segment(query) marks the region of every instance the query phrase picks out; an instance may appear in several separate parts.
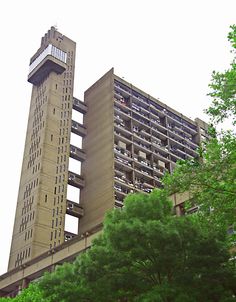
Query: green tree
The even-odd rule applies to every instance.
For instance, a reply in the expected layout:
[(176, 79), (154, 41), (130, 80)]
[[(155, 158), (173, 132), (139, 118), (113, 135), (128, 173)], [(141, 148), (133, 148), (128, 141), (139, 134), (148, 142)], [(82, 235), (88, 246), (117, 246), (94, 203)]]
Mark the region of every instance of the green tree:
[(236, 25), (232, 25), (231, 30), (228, 35), (228, 39), (232, 46), (231, 52), (235, 55), (230, 65), (230, 68), (223, 73), (214, 71), (212, 75), (212, 79), (210, 85), (211, 91), (209, 94), (213, 99), (212, 104), (207, 111), (209, 115), (213, 118), (213, 121), (217, 123), (221, 122), (230, 117), (231, 117), (234, 125), (236, 124), (236, 60), (235, 56), (236, 52)]
[(31, 283), (28, 288), (22, 290), (22, 292), (14, 298), (0, 298), (0, 302), (49, 302), (49, 300), (47, 298), (43, 298), (41, 290), (40, 290), (37, 282), (35, 283)]
[(225, 229), (234, 224), (235, 220), (236, 198), (236, 142), (235, 137), (229, 134), (224, 134), (220, 140), (217, 138), (213, 138), (207, 145), (201, 155), (202, 159), (200, 162), (196, 160), (192, 161), (179, 162), (173, 174), (171, 175), (166, 175), (164, 181), (166, 190), (171, 194), (177, 192), (182, 192), (189, 191), (191, 194), (193, 203), (200, 206), (200, 210), (198, 214), (205, 222), (216, 227)]
[[(218, 72), (213, 72), (210, 85), (211, 91), (209, 94), (213, 99), (212, 103), (207, 111), (214, 126), (218, 126), (223, 122), (230, 117), (232, 122), (232, 129), (227, 131), (222, 131), (218, 133), (212, 128), (209, 130), (215, 135), (209, 142), (202, 145), (199, 151), (199, 156), (201, 160), (179, 162), (172, 176), (167, 174), (164, 180), (166, 190), (170, 193), (189, 191), (192, 196), (192, 200), (195, 204), (200, 206), (199, 216), (203, 218), (202, 220), (209, 223), (212, 226), (220, 228), (227, 228), (235, 223), (236, 203), (236, 136), (234, 126), (236, 122), (236, 60), (235, 56), (236, 52), (236, 26), (232, 25), (228, 38), (231, 44), (234, 57), (229, 69), (222, 73)], [(231, 237), (232, 241), (236, 239)]]
[(164, 190), (155, 191), (150, 194), (136, 194), (127, 196), (123, 210), (114, 210), (107, 214), (104, 224), (104, 232), (99, 238), (95, 240), (90, 250), (80, 256), (74, 264), (61, 266), (52, 274), (47, 274), (39, 284), (44, 296), (51, 301), (60, 301), (64, 302), (75, 301), (120, 301), (148, 301), (152, 302), (191, 301), (225, 301), (233, 301), (232, 295), (236, 292), (234, 270), (228, 262), (230, 256), (225, 243), (226, 233), (214, 230), (206, 231), (195, 216), (175, 217), (172, 212), (172, 206)]

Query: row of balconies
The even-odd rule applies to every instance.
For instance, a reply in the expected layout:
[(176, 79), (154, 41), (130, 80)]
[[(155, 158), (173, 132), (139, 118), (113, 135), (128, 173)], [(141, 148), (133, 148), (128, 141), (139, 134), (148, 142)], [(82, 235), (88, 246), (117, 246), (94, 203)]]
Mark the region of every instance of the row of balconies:
[(165, 166), (165, 163), (161, 161), (160, 161), (156, 163), (155, 162), (151, 164), (150, 160), (144, 159), (136, 155), (133, 156), (134, 160), (134, 165), (132, 165), (132, 161), (126, 159), (118, 156), (118, 155), (115, 154), (115, 159), (116, 163), (121, 164), (126, 166), (126, 170), (131, 171), (133, 168), (147, 175), (151, 175), (152, 174), (152, 170), (154, 170), (155, 173), (160, 175), (163, 176), (165, 171), (169, 171), (168, 170)]
[[(159, 123), (155, 124), (154, 119), (151, 120), (151, 126), (149, 121), (146, 121), (136, 115), (137, 116), (133, 116), (133, 126), (139, 128), (139, 131), (143, 130), (144, 132), (145, 130), (148, 135), (151, 129), (153, 129), (159, 133), (161, 132), (161, 133), (167, 137), (167, 128), (166, 128)], [(126, 130), (130, 132), (131, 132), (131, 126), (128, 126), (127, 124), (127, 120), (126, 120), (119, 115), (121, 114), (115, 114), (115, 125), (122, 127)], [(138, 123), (138, 125), (135, 125), (135, 123)], [(135, 130), (134, 130), (134, 132), (139, 132)]]
[[(131, 152), (126, 149), (124, 149), (124, 148), (117, 145), (114, 145), (114, 150), (115, 152), (125, 156), (128, 157), (135, 157), (135, 155), (132, 155)], [(149, 154), (153, 154), (153, 155), (158, 157), (162, 157), (163, 160), (164, 158), (164, 162), (168, 162), (168, 156), (169, 152), (165, 154), (162, 153), (163, 149), (160, 148), (160, 150), (156, 149), (154, 149), (152, 153)], [(136, 151), (140, 152), (142, 151), (138, 150)]]
[[(127, 107), (123, 108), (120, 107), (116, 105), (116, 102), (114, 106), (115, 111), (119, 111), (119, 114), (121, 114), (125, 117), (127, 118), (131, 116), (131, 112)], [(123, 103), (119, 103), (123, 106), (122, 107), (124, 106)]]
[[(124, 98), (130, 97), (134, 100), (139, 101), (139, 103), (132, 102), (130, 107), (140, 113), (141, 109), (145, 108), (149, 113), (153, 108), (157, 114), (161, 116), (161, 117), (166, 116), (174, 121), (178, 123), (182, 126), (188, 131), (189, 129), (194, 135), (197, 131), (197, 129), (196, 125), (192, 124), (169, 110), (165, 108), (153, 101), (149, 100), (148, 100), (143, 96), (133, 90), (129, 89), (124, 89), (122, 84), (119, 83), (115, 84), (115, 93), (119, 96), (122, 101), (123, 97), (126, 97)], [(154, 113), (154, 111), (151, 112)]]
[[(150, 128), (151, 130), (151, 128), (158, 132), (161, 132), (167, 139), (168, 135), (168, 134), (167, 130), (171, 131), (169, 134), (170, 135), (175, 135), (176, 133), (177, 137), (185, 138), (183, 139), (190, 141), (190, 143), (192, 143), (196, 146), (197, 146), (194, 142), (193, 136), (188, 132), (184, 131), (184, 130), (179, 128), (172, 124), (167, 124), (167, 128), (162, 125), (161, 126), (161, 122), (156, 119), (151, 118), (150, 121), (156, 125), (151, 125)], [(125, 121), (118, 115), (120, 114), (115, 114), (115, 116), (119, 121), (118, 126), (121, 127), (130, 132), (131, 130), (130, 128), (126, 126)], [(142, 119), (138, 118), (134, 116), (134, 119), (144, 125), (149, 126), (148, 122), (147, 122)], [(133, 130), (134, 132), (138, 132), (139, 131)], [(159, 124), (160, 125), (157, 125), (155, 124)], [(139, 128), (138, 126), (135, 127)]]
[(131, 188), (130, 185), (126, 185), (126, 183), (120, 183), (119, 180), (115, 180), (114, 188), (115, 194), (115, 201), (118, 201), (118, 206), (122, 206), (123, 204), (123, 200), (126, 196), (128, 194), (136, 192), (141, 192), (150, 193), (154, 187), (154, 186), (148, 184), (136, 182)]
[(199, 147), (194, 143), (191, 144), (191, 142), (188, 143), (187, 141), (176, 137), (177, 136), (170, 135), (169, 137), (170, 141), (172, 141), (176, 143), (179, 143), (180, 145), (181, 146), (190, 149), (192, 151), (197, 151), (195, 150)]
[[(132, 139), (132, 135), (129, 131), (129, 133), (123, 133), (120, 131), (115, 130), (115, 133), (123, 138), (125, 138), (131, 143), (133, 142), (142, 148), (147, 149), (150, 153), (151, 151), (151, 145), (155, 147), (159, 148), (163, 151), (168, 153), (169, 149), (166, 141), (164, 139), (164, 141), (159, 138), (150, 135), (144, 131), (140, 132), (136, 131), (137, 127), (133, 128), (134, 133), (133, 140)], [(174, 144), (178, 147), (176, 148), (181, 150), (187, 155), (192, 156), (196, 155), (195, 150), (197, 149), (197, 145), (195, 144), (190, 145), (187, 141), (182, 141), (178, 138), (172, 136), (174, 135), (171, 136), (166, 138), (171, 140), (172, 145), (174, 141)], [(122, 129), (127, 130), (128, 132), (127, 128), (122, 127)], [(135, 139), (135, 137), (139, 138), (140, 140)]]
[(116, 145), (114, 145), (114, 151), (124, 155), (128, 157), (131, 157), (131, 152), (123, 148)]
[[(120, 185), (122, 188), (122, 184), (123, 185), (132, 191), (136, 189), (145, 191), (146, 192), (152, 192), (150, 191), (154, 188), (153, 183), (151, 183), (143, 178), (143, 180), (139, 179), (136, 178), (134, 181), (132, 181), (124, 177), (121, 177), (117, 175), (115, 175), (115, 181), (117, 181), (119, 182), (118, 187), (119, 187), (118, 191), (120, 191)], [(116, 189), (117, 187), (117, 182), (115, 185)], [(122, 192), (125, 193), (125, 191)]]

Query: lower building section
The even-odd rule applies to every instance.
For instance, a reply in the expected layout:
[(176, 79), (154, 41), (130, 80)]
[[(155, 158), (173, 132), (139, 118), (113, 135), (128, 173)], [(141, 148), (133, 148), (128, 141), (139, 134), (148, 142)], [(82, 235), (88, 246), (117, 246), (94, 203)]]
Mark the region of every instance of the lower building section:
[(66, 242), (55, 248), (48, 251), (49, 252), (44, 253), (30, 261), (6, 273), (0, 277), (0, 297), (13, 297), (17, 295), (19, 291), (28, 286), (29, 283), (39, 278), (46, 272), (50, 272), (54, 270), (55, 266), (63, 264), (65, 262), (70, 262), (74, 261), (77, 256), (91, 246), (92, 240), (101, 233), (102, 226), (100, 225), (95, 228), (85, 233), (80, 236), (70, 240), (69, 242)]
[[(65, 231), (65, 237), (66, 241), (62, 244), (50, 250), (12, 270), (0, 276), (0, 297), (13, 297), (19, 293), (19, 291), (28, 286), (29, 283), (41, 277), (44, 273), (53, 271), (57, 265), (61, 265), (65, 262), (73, 262), (79, 254), (85, 251), (91, 246), (93, 239), (97, 237), (102, 231), (102, 224), (100, 224), (95, 227), (85, 232), (78, 236), (73, 236), (74, 234)], [(169, 198), (172, 200), (176, 215), (184, 215), (184, 202), (191, 199), (189, 192), (179, 194), (174, 194)], [(71, 214), (80, 216), (83, 215), (83, 209), (78, 205), (68, 200), (67, 203), (67, 211), (71, 211)], [(120, 206), (118, 200), (116, 200), (117, 206)]]

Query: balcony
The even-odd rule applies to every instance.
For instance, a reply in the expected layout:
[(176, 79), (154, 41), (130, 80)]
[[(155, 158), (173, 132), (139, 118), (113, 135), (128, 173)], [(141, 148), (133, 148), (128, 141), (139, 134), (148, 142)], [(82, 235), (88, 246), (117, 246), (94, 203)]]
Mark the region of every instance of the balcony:
[(190, 123), (186, 121), (183, 121), (183, 125), (187, 131), (190, 131), (188, 132), (194, 135), (197, 133), (197, 127), (194, 125), (193, 125)]
[[(130, 137), (132, 133), (131, 133), (129, 128), (127, 127), (126, 126), (124, 122), (118, 120), (114, 122), (114, 126), (115, 126), (117, 130), (116, 131), (118, 135), (121, 135), (120, 130), (123, 133), (122, 136), (128, 137)], [(127, 138), (129, 139), (131, 138)]]
[(147, 180), (143, 178), (137, 177), (136, 176), (134, 183), (134, 187), (139, 191), (144, 191), (142, 192), (150, 193), (154, 188), (153, 184), (153, 180)]
[(122, 208), (123, 206), (123, 200), (118, 200), (115, 196), (115, 207), (118, 208)]
[(137, 92), (133, 91), (132, 96), (132, 97), (134, 100), (138, 100), (143, 108), (147, 108), (149, 107), (149, 103), (147, 99), (143, 96)]
[(51, 44), (49, 44), (36, 58), (30, 65), (29, 69), (28, 82), (32, 83), (33, 85), (37, 85), (51, 72), (55, 72), (59, 74), (63, 73), (66, 69), (67, 65), (66, 64), (66, 60), (67, 54), (61, 50)]
[(161, 179), (161, 177), (157, 175), (154, 175), (155, 186), (160, 187), (164, 186), (163, 185)]
[(116, 112), (120, 114), (122, 114), (122, 116), (125, 120), (129, 120), (131, 115), (131, 112), (129, 107), (123, 105), (123, 103), (122, 103), (116, 99), (115, 100), (114, 108), (115, 112)]
[(151, 151), (151, 146), (149, 144), (145, 143), (142, 142), (144, 141), (138, 141), (135, 137), (134, 142), (135, 146), (136, 145), (142, 150), (146, 153), (148, 152), (149, 154)]
[(166, 128), (160, 124), (156, 123), (152, 121), (151, 122), (151, 126), (152, 130), (156, 131), (157, 132), (156, 135), (159, 135), (157, 136), (163, 139), (166, 139), (167, 135), (167, 128)]
[(138, 122), (143, 126), (145, 127), (143, 128), (149, 128), (150, 123), (148, 118), (145, 117), (138, 113), (133, 113), (133, 114), (132, 118), (136, 121)]
[(86, 159), (86, 155), (84, 151), (81, 149), (75, 146), (71, 145), (70, 146), (70, 157), (80, 161), (82, 162), (83, 161)]
[(152, 174), (152, 170), (151, 169), (149, 170), (145, 167), (144, 167), (137, 165), (136, 165), (135, 169), (134, 169), (136, 177), (142, 179), (144, 182), (145, 178), (147, 183), (151, 181), (153, 178)]
[(122, 195), (124, 198), (127, 194), (132, 193), (133, 193), (133, 189), (130, 189), (125, 187), (118, 183), (115, 183), (114, 185), (114, 189), (116, 193), (117, 195), (117, 193)]
[(151, 164), (149, 160), (142, 158), (142, 157), (135, 154), (134, 155), (134, 159), (136, 163), (139, 163), (146, 167), (149, 167), (147, 168), (152, 169), (151, 166)]
[(163, 170), (163, 169), (158, 166), (154, 164), (153, 167), (155, 174), (161, 177), (164, 175)]
[(145, 135), (148, 134), (148, 133), (144, 131), (142, 132), (140, 131), (139, 133), (135, 132), (134, 135), (147, 142), (150, 143), (151, 141), (150, 135)]
[(179, 129), (170, 124), (167, 125), (168, 129), (168, 132), (170, 137), (173, 138), (177, 141), (182, 141), (182, 145), (186, 141), (194, 146), (198, 147), (197, 146), (194, 142), (191, 134), (183, 130), (179, 130)]
[(114, 177), (115, 181), (119, 181), (118, 182), (123, 184), (121, 185), (123, 185), (130, 187), (128, 188), (132, 190), (133, 186), (133, 184), (131, 180), (127, 179), (125, 175), (120, 176), (117, 172), (117, 169)]
[(124, 170), (130, 171), (130, 170), (132, 167), (132, 161), (130, 160), (128, 160), (119, 156), (116, 154), (115, 155), (115, 160), (116, 162), (121, 164), (125, 166), (126, 169)]
[(77, 173), (71, 172), (69, 170), (68, 175), (68, 184), (78, 188), (81, 189), (85, 186), (85, 182), (81, 175), (75, 174)]
[(66, 209), (66, 214), (68, 214), (75, 217), (79, 218), (83, 217), (84, 213), (84, 211), (82, 207), (82, 206), (75, 202), (68, 200), (67, 199), (66, 206), (67, 206)]
[(67, 231), (64, 231), (64, 241), (66, 242), (72, 239), (78, 235)]
[(85, 114), (86, 113), (88, 108), (87, 109), (87, 105), (83, 104), (85, 103), (75, 98), (73, 98), (73, 109), (83, 114)]
[(167, 153), (163, 153), (161, 148), (160, 147), (160, 151), (156, 149), (153, 150), (153, 153), (154, 157), (157, 157), (157, 159), (160, 159), (164, 161), (164, 162), (168, 162), (169, 160), (168, 161), (169, 157), (169, 153), (168, 151), (164, 151)]
[(152, 192), (152, 188), (149, 188), (143, 187), (142, 191), (146, 193), (151, 193)]
[(180, 150), (176, 148), (171, 147), (170, 150), (171, 156), (173, 157), (174, 155), (175, 159), (174, 161), (176, 162), (178, 160), (184, 160), (186, 159), (185, 154), (180, 153)]
[(121, 92), (126, 96), (132, 95), (131, 94), (131, 89), (128, 87), (119, 82), (116, 81), (114, 82), (115, 90), (119, 90), (117, 91)]
[(128, 157), (131, 157), (131, 155), (130, 151), (127, 150), (123, 148), (116, 145), (114, 145), (114, 151), (120, 154), (124, 155)]
[(132, 142), (132, 138), (131, 133), (127, 132), (129, 131), (127, 130), (122, 127), (122, 128), (120, 127), (116, 124), (115, 125), (114, 133), (117, 140), (121, 141), (127, 145), (131, 144)]
[(77, 122), (72, 120), (71, 131), (72, 132), (76, 134), (82, 136), (80, 137), (85, 137), (87, 133), (86, 127), (81, 124)]
[(156, 116), (157, 114), (158, 116), (163, 118), (166, 115), (164, 114), (165, 110), (164, 112), (165, 109), (158, 104), (153, 102), (152, 100), (150, 104), (151, 112), (152, 114)]

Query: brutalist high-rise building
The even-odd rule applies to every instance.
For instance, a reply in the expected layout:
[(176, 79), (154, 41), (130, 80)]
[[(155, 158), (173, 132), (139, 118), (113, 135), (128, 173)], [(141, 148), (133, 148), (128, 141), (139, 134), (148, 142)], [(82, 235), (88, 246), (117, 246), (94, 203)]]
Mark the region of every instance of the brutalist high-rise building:
[[(144, 192), (149, 193), (153, 188), (162, 186), (162, 177), (166, 171), (172, 172), (178, 160), (191, 159), (197, 157), (197, 149), (202, 140), (207, 139), (207, 124), (199, 119), (193, 121), (185, 116), (115, 75), (113, 68), (85, 92), (84, 103), (89, 108), (84, 118), (84, 125), (87, 130), (87, 134), (83, 139), (83, 149), (86, 154), (86, 159), (82, 164), (82, 174), (85, 179), (85, 186), (81, 191), (81, 202), (85, 215), (80, 221), (79, 232), (81, 233), (102, 223), (105, 211), (117, 207), (122, 207), (125, 196), (130, 193), (137, 192)], [(175, 210), (181, 213), (181, 206), (177, 205)]]
[[(153, 188), (162, 186), (161, 179), (165, 172), (173, 170), (178, 160), (197, 157), (196, 151), (202, 139), (207, 137), (207, 125), (199, 119), (193, 121), (115, 75), (112, 69), (108, 72), (85, 92), (84, 103), (73, 97), (74, 73), (76, 47), (75, 43), (52, 27), (42, 39), (40, 48), (31, 59), (28, 81), (33, 84), (20, 184), (15, 219), (9, 263), (9, 270), (17, 268), (41, 254), (59, 246), (63, 243), (94, 228), (102, 223), (106, 211), (115, 207), (122, 207), (124, 198), (130, 192), (150, 192)], [(76, 217), (79, 230), (73, 233), (65, 229), (65, 215)], [(81, 163), (81, 172), (71, 171), (69, 166), (70, 158)], [(84, 123), (72, 119), (73, 111), (84, 114)], [(79, 191), (74, 199), (68, 197), (69, 185), (75, 188)], [(72, 135), (82, 137), (82, 148), (71, 140)]]

